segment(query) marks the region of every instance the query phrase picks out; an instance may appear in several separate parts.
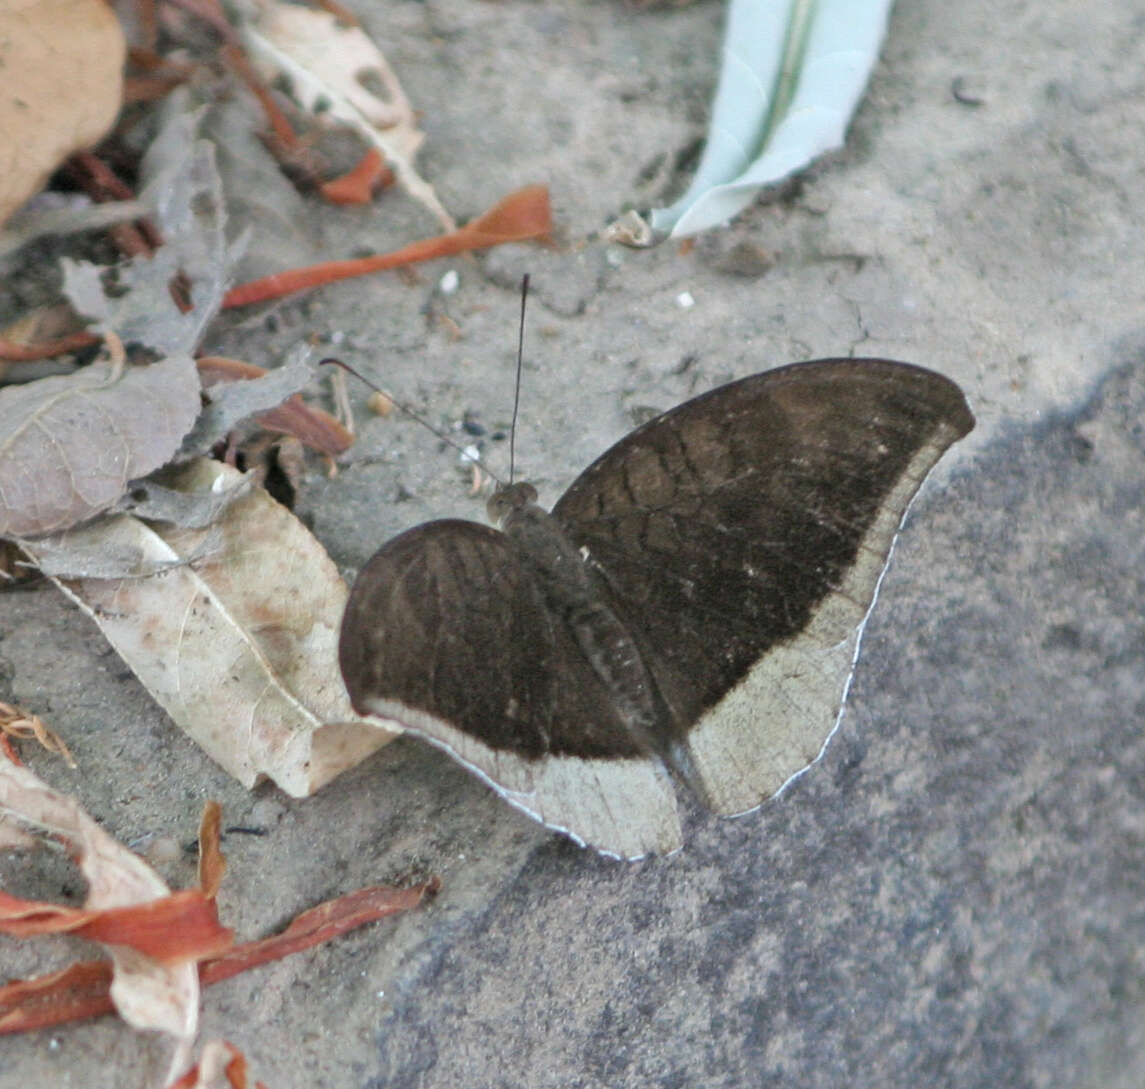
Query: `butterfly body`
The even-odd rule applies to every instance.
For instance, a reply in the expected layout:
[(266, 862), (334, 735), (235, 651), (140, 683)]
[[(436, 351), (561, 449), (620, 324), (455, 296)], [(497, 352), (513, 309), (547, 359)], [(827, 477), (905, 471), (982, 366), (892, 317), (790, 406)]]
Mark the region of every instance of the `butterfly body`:
[(962, 395), (950, 381), (921, 368), (879, 360), (827, 360), (781, 368), (709, 392), (655, 419), (616, 444), (578, 478), (549, 514), (538, 507), (530, 485), (514, 485), (489, 501), (503, 531), (461, 521), (427, 522), (382, 547), (361, 572), (346, 609), (340, 652), (343, 674), (356, 709), (404, 726), (446, 750), (527, 813), (608, 854), (629, 858), (675, 850), (682, 838), (669, 769), (718, 814), (751, 810), (819, 756), (834, 728), (866, 618), (907, 504), (942, 451), (974, 425)]

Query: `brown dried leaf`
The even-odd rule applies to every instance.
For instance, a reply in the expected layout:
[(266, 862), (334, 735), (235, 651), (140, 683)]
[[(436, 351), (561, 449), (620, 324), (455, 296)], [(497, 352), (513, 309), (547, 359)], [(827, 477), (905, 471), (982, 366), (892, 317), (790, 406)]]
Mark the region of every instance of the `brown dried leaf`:
[(19, 938), (58, 933), (70, 933), (109, 945), (126, 946), (164, 963), (204, 959), (230, 947), (234, 935), (220, 926), (212, 900), (200, 888), (181, 891), (145, 903), (116, 908), (77, 908), (14, 897), (0, 890), (0, 931)]
[(99, 363), (71, 375), (50, 377), (21, 386), (0, 388), (0, 536), (32, 536), (59, 531), (113, 506), (130, 481), (160, 467), (173, 456), (199, 412), (199, 381), (190, 355), (175, 355), (152, 365), (117, 367)]
[(206, 986), (244, 972), (255, 966), (295, 953), (330, 940), (358, 927), (396, 913), (415, 909), (427, 895), (433, 896), (440, 887), (440, 879), (433, 877), (425, 883), (403, 889), (387, 886), (370, 886), (325, 902), (296, 916), (283, 932), (265, 938), (242, 943), (200, 965), (200, 980)]
[(40, 188), (51, 172), (72, 153), (98, 142), (113, 124), (119, 110), (126, 45), (116, 17), (104, 0), (6, 0), (0, 7), (0, 39), (3, 61), (3, 79), (0, 83), (0, 223)]
[(71, 769), (75, 769), (77, 765), (67, 745), (59, 735), (44, 723), (40, 717), (0, 700), (0, 734), (16, 738), (33, 738), (46, 750), (60, 755)]
[[(356, 717), (351, 709), (337, 666), (337, 640), (347, 589), (324, 549), (298, 519), (259, 488), (252, 488), (229, 505), (219, 522), (208, 529), (150, 528), (134, 518), (117, 516), (53, 541), (53, 563), (70, 538), (98, 538), (83, 545), (84, 553), (100, 545), (114, 554), (136, 553), (144, 565), (166, 568), (161, 578), (59, 580), (58, 584), (96, 621), (103, 633), (170, 716), (220, 764), (248, 787), (266, 775), (293, 796), (307, 795), (393, 737)], [(167, 483), (187, 491), (224, 491), (242, 483), (242, 474), (221, 463), (200, 459), (187, 465)]]
[(109, 995), (112, 978), (112, 965), (106, 961), (85, 961), (73, 964), (59, 972), (29, 980), (17, 980), (0, 987), (0, 1034), (32, 1031), (75, 1020), (85, 1019), (112, 1012), (114, 1008)]

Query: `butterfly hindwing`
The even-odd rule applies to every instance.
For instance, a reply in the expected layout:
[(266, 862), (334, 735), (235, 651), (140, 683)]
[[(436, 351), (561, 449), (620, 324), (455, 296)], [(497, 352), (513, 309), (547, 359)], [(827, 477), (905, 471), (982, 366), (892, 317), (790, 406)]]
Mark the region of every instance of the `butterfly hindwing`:
[(341, 668), (355, 709), (400, 725), (443, 748), (514, 804), (543, 822), (607, 853), (629, 858), (674, 850), (681, 842), (674, 795), (661, 765), (635, 743), (620, 723), (605, 690), (561, 623), (555, 622), (510, 540), (495, 530), (472, 522), (444, 520), (418, 526), (383, 546), (359, 574), (346, 609), (340, 644)]

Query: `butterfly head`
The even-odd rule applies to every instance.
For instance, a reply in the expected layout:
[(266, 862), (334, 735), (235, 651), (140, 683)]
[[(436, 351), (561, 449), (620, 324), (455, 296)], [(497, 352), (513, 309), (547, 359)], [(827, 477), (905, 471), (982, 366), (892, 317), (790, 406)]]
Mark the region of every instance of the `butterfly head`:
[(498, 486), (487, 502), (487, 514), (491, 522), (503, 528), (506, 519), (515, 512), (520, 511), (536, 502), (538, 494), (534, 486), (526, 482), (517, 482), (511, 484)]

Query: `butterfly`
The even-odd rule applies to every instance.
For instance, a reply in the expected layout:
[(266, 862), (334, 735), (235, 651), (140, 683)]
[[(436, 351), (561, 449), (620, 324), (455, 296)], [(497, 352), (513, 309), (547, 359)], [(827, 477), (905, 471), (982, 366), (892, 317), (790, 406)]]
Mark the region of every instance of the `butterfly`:
[(975, 426), (965, 398), (955, 383), (930, 370), (887, 360), (846, 358), (799, 363), (760, 373), (707, 392), (642, 425), (602, 454), (546, 513), (527, 482), (498, 488), (488, 505), (500, 529), (455, 519), (422, 523), (385, 544), (361, 570), (349, 597), (340, 637), (340, 668), (355, 710), (402, 728), (438, 746), (528, 815), (605, 854), (626, 859), (672, 852), (683, 842), (674, 786), (684, 784), (713, 812), (727, 816), (752, 810), (820, 756), (837, 724), (866, 620), (908, 505), (943, 452)]

